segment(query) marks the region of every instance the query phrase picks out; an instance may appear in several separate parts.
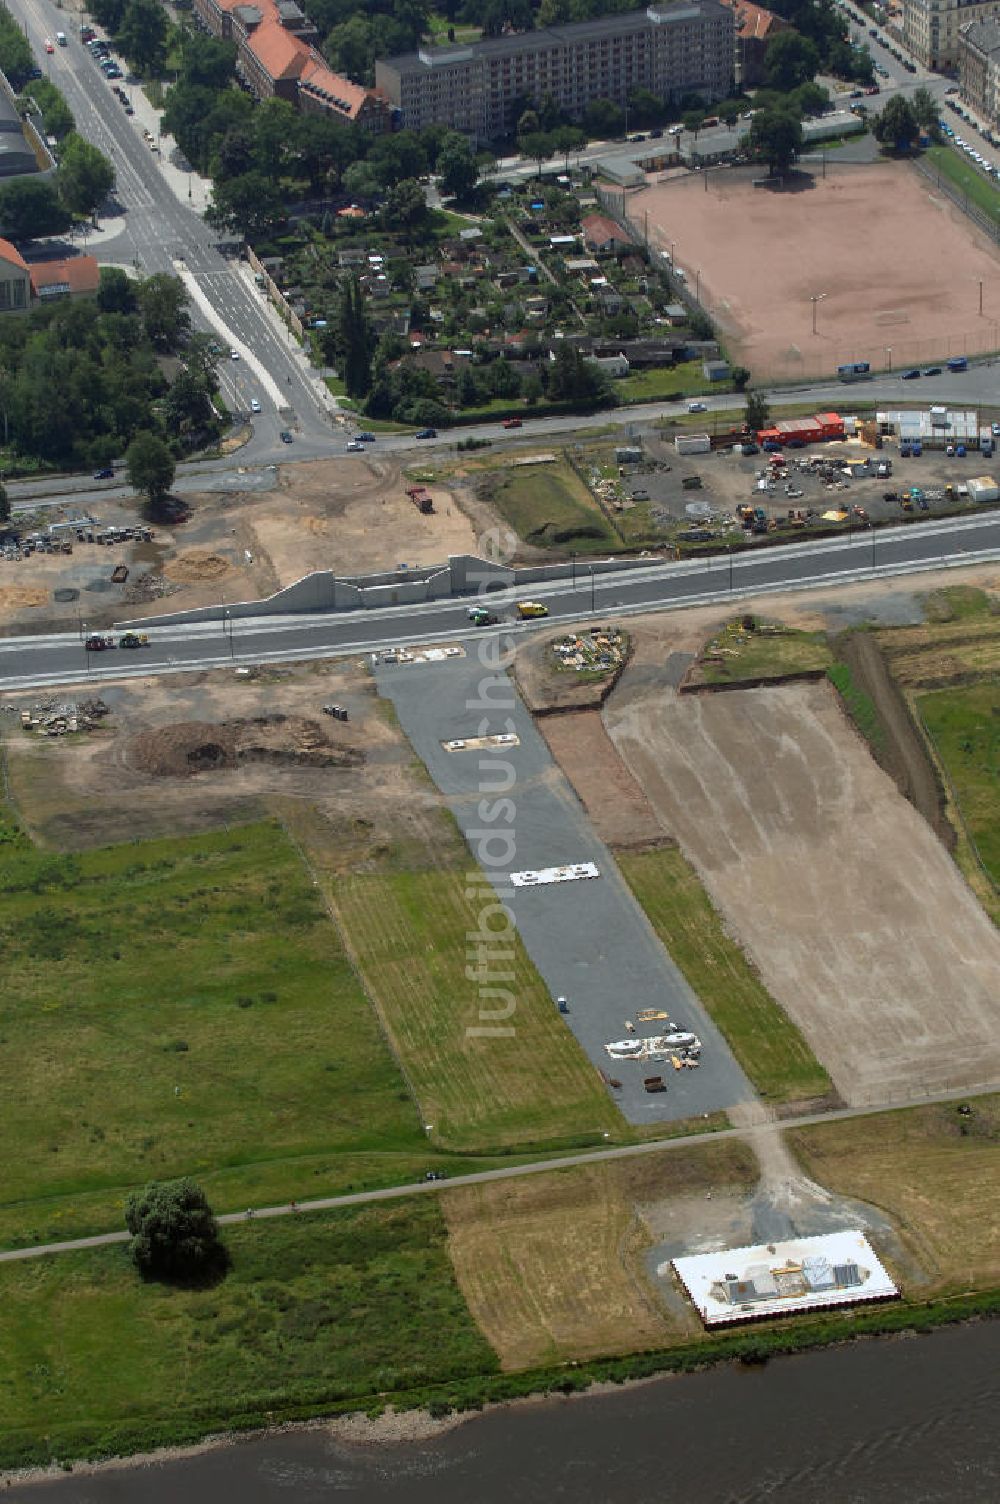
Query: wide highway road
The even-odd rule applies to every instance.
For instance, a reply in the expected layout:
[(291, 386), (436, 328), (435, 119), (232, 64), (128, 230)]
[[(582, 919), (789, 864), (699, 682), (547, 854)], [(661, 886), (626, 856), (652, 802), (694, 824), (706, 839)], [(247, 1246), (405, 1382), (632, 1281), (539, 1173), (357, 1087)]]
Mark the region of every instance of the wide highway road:
[[(609, 617), (712, 601), (739, 600), (777, 590), (818, 588), (896, 573), (973, 563), (1000, 558), (1000, 512), (873, 531), (860, 530), (852, 536), (770, 548), (757, 552), (594, 573), (581, 562), (573, 578), (531, 586), (518, 593), (547, 604), (548, 622), (520, 623), (511, 600), (497, 598), (494, 608), (510, 628), (523, 632), (557, 621), (599, 616)], [(0, 640), (0, 690), (25, 689), (217, 666), (317, 658), (402, 645), (465, 639), (476, 636), (467, 619), (471, 596), (405, 606), (315, 614), (249, 618), (219, 616), (216, 621), (150, 629), (150, 646), (141, 650), (86, 651), (84, 622), (77, 633)]]

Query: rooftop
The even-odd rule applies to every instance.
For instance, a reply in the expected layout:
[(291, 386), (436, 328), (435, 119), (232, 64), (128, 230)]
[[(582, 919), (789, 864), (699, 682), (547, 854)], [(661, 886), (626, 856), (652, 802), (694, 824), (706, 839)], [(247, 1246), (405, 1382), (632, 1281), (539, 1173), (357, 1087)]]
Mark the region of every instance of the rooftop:
[(491, 38), (453, 47), (423, 48), (417, 52), (395, 56), (384, 60), (386, 65), (396, 70), (411, 71), (417, 67), (440, 68), (459, 62), (501, 56), (527, 48), (537, 51), (567, 47), (584, 41), (620, 38), (627, 33), (648, 29), (652, 26), (703, 17), (709, 19), (725, 11), (721, 0), (689, 0), (689, 3), (677, 3), (619, 14), (596, 17), (583, 21)]
[(62, 295), (92, 293), (97, 293), (100, 279), (99, 266), (95, 257), (89, 254), (31, 264), (29, 269), (32, 288), (35, 295), (41, 299)]

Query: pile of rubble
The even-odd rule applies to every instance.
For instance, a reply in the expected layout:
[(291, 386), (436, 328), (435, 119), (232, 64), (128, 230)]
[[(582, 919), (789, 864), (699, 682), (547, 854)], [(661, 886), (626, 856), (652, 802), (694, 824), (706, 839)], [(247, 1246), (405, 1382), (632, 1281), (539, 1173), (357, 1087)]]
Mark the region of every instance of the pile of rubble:
[(579, 672), (605, 673), (619, 669), (623, 664), (628, 647), (626, 635), (617, 627), (595, 627), (581, 634), (571, 634), (556, 640), (550, 645), (558, 667)]
[(62, 702), (50, 701), (36, 704), (29, 709), (8, 705), (2, 707), (5, 713), (19, 714), (21, 728), (25, 731), (48, 736), (57, 736), (73, 733), (90, 731), (105, 717), (110, 713), (108, 705), (102, 699), (88, 699), (80, 702)]

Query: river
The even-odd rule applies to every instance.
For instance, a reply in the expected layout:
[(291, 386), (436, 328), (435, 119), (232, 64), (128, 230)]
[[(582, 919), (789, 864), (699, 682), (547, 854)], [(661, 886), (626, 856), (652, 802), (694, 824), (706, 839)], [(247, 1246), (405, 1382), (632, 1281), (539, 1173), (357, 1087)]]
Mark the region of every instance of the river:
[(975, 1504), (1000, 1501), (1000, 1323), (984, 1322), (920, 1337), (876, 1340), (773, 1361), (760, 1368), (727, 1367), (571, 1399), (546, 1400), (493, 1410), (425, 1442), (345, 1446), (317, 1427), (261, 1436), (180, 1458), (13, 1486), (3, 1499), (33, 1504), (289, 1504), (355, 1500), (370, 1504), (559, 1504), (774, 1504)]

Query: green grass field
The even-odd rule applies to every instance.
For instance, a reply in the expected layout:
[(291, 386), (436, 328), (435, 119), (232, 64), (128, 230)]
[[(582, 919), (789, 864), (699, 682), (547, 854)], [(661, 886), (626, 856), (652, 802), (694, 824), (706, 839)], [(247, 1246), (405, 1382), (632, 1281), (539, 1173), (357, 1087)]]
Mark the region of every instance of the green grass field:
[(0, 1467), (183, 1441), (232, 1425), (261, 1424), (300, 1408), (316, 1411), (353, 1398), (363, 1407), (367, 1397), (496, 1371), (497, 1359), (469, 1316), (447, 1255), (444, 1224), (436, 1200), (426, 1198), (399, 1204), (235, 1226), (225, 1231), (233, 1267), (219, 1285), (194, 1291), (140, 1281), (121, 1246), (0, 1267), (0, 1414)]
[(868, 692), (856, 682), (850, 665), (841, 660), (831, 664), (827, 670), (828, 677), (842, 699), (845, 709), (863, 737), (878, 754), (885, 748), (885, 732), (875, 704)]
[(614, 383), (614, 391), (619, 400), (635, 403), (699, 395), (710, 391), (719, 392), (721, 383), (712, 383), (705, 378), (701, 359), (681, 363), (672, 367), (660, 367), (636, 372)]
[(995, 887), (1000, 885), (1000, 689), (995, 681), (932, 691), (917, 696), (916, 705), (955, 791), (964, 821), (974, 841), (981, 860)]
[(496, 489), (491, 498), (505, 519), (524, 541), (539, 547), (570, 546), (578, 553), (605, 553), (620, 546), (620, 542), (585, 486), (564, 461), (548, 464), (509, 469), (498, 474)]
[(775, 678), (798, 673), (822, 672), (828, 669), (832, 656), (824, 633), (804, 631), (755, 620), (755, 630), (744, 630), (741, 618), (728, 624), (703, 648), (698, 667), (698, 681), (707, 684), (737, 683), (742, 681)]
[(830, 1079), (793, 1023), (770, 996), (740, 948), (729, 937), (695, 873), (678, 849), (667, 848), (638, 853), (618, 852), (616, 858), (625, 877), (660, 938), (726, 1038), (742, 1068), (765, 1100), (773, 1102), (799, 1102), (826, 1096), (832, 1089)]
[[(560, 1015), (515, 933), (511, 958), (493, 969), (512, 972), (511, 980), (488, 981), (501, 995), (480, 997), (480, 984), (466, 975), (470, 963), (468, 935), (478, 930), (478, 899), (466, 897), (468, 861), (432, 870), (381, 871), (346, 875), (332, 881), (332, 902), (349, 947), (432, 1131), (428, 1139), (445, 1149), (484, 1152), (538, 1145), (600, 1142), (605, 1133), (616, 1139), (627, 1136), (624, 1122)], [(502, 1013), (512, 998), (511, 1014), (493, 1020), (480, 1016), (480, 1007)], [(510, 1029), (510, 1034), (476, 1034), (483, 1027)]]
[(942, 177), (948, 180), (996, 223), (1000, 223), (1000, 194), (971, 163), (950, 147), (942, 145), (929, 147), (924, 153), (924, 158)]
[[(5, 960), (0, 1012), (4, 1089), (5, 1164), (0, 1201), (0, 1227), (13, 1239), (81, 1220), (73, 1198), (89, 1196), (103, 1226), (130, 1185), (180, 1173), (229, 1175), (232, 1195), (246, 1194), (246, 1167), (281, 1163), (285, 1194), (302, 1195), (315, 1185), (315, 1158), (301, 1185), (287, 1166), (298, 1156), (370, 1156), (389, 1155), (393, 1180), (399, 1163), (415, 1167), (427, 1157), (418, 1116), (342, 945), (296, 854), (278, 826), (260, 824), (185, 840), (112, 847), (72, 856), (39, 853), (9, 824), (3, 826), (0, 926)], [(343, 1167), (349, 1183), (357, 1179), (361, 1160)]]

